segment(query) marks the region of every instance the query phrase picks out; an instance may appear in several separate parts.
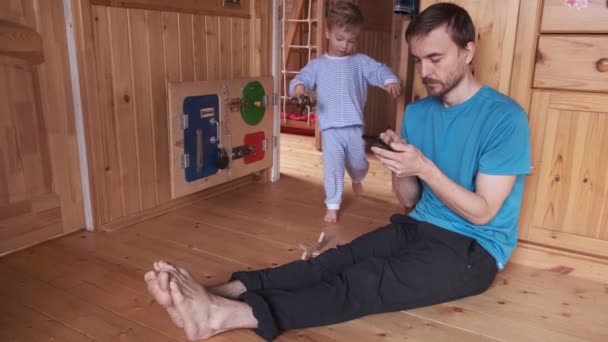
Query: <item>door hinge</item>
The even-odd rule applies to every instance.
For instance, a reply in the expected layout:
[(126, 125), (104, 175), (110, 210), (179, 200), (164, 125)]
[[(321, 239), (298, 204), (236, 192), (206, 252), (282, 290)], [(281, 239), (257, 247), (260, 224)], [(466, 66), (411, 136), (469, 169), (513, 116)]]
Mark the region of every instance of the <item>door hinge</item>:
[(180, 157), (180, 164), (181, 168), (185, 169), (189, 167), (190, 165), (190, 159), (189, 154), (182, 154)]
[(180, 117), (180, 128), (184, 130), (188, 128), (189, 121), (188, 120), (188, 115), (184, 114), (183, 113)]

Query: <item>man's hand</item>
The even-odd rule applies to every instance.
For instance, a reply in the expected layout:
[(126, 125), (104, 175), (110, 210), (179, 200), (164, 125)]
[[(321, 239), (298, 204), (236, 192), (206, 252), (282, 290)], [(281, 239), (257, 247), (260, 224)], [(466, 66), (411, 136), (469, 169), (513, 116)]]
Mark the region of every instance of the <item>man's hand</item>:
[(305, 95), (306, 89), (304, 85), (302, 84), (297, 84), (294, 88), (294, 96), (295, 96), (299, 98)]
[(401, 88), (399, 83), (390, 83), (386, 85), (385, 84), (384, 88), (393, 98), (397, 98), (400, 94)]
[(398, 177), (418, 176), (426, 169), (428, 160), (415, 146), (408, 144), (406, 140), (400, 137), (393, 130), (388, 130), (381, 134), (380, 138), (389, 145), (397, 152), (393, 152), (375, 147), (370, 148), (380, 162)]
[(415, 146), (408, 144), (403, 141), (397, 141), (390, 144), (390, 146), (397, 152), (393, 152), (379, 149), (375, 150), (372, 147), (372, 150), (383, 165), (393, 172), (397, 178), (413, 176), (420, 176), (427, 168), (428, 164), (428, 160)]
[(401, 137), (391, 130), (385, 132), (380, 134), (380, 138), (386, 143), (390, 145), (397, 152), (393, 152), (375, 147), (372, 147), (372, 151), (380, 162), (386, 167), (393, 172), (392, 181), (396, 196), (405, 207), (412, 208), (420, 198), (421, 189), (417, 177), (413, 176), (408, 177), (404, 176), (398, 178), (398, 173), (406, 174), (404, 168), (401, 164), (406, 161), (403, 159), (411, 155), (404, 156), (404, 149), (407, 151), (414, 147), (408, 144), (406, 140)]

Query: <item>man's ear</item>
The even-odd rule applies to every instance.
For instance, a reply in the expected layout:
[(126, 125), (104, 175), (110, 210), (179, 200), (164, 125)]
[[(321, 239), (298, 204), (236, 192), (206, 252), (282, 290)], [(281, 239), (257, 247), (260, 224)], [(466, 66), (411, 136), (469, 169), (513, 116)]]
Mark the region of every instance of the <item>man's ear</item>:
[(472, 42), (467, 43), (467, 44), (464, 50), (465, 50), (466, 56), (466, 64), (471, 64), (473, 60), (475, 53), (476, 46), (474, 42), (470, 41)]

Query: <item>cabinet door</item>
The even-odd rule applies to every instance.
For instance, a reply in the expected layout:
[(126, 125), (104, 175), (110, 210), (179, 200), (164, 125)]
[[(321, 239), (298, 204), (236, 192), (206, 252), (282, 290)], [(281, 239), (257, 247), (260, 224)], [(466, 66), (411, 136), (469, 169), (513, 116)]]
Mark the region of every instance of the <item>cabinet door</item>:
[[(475, 25), (477, 34), (475, 57), (473, 61), (473, 70), (476, 77), (483, 83), (505, 94), (509, 93), (513, 60), (518, 13), (520, 0), (489, 1), (481, 0), (455, 0), (454, 2), (468, 11)], [(427, 95), (426, 90), (417, 73), (414, 77), (414, 86), (413, 93), (414, 101)], [(422, 0), (421, 5), (421, 10), (435, 3), (440, 2), (439, 0)]]
[(522, 239), (591, 254), (608, 256), (608, 94), (577, 93), (550, 91), (534, 91), (530, 115), (532, 134), (534, 174), (527, 181), (520, 235)]

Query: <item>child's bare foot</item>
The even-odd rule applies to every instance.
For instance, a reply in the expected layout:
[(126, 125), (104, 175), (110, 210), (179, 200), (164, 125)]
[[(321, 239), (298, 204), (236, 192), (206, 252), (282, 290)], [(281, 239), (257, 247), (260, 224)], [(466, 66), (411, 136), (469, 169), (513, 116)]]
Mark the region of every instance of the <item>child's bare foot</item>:
[(333, 209), (327, 209), (325, 216), (324, 221), (330, 223), (337, 223), (337, 210)]
[(362, 194), (363, 190), (362, 182), (352, 182), (352, 189), (355, 195), (358, 196)]

